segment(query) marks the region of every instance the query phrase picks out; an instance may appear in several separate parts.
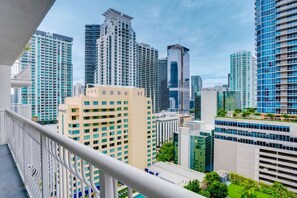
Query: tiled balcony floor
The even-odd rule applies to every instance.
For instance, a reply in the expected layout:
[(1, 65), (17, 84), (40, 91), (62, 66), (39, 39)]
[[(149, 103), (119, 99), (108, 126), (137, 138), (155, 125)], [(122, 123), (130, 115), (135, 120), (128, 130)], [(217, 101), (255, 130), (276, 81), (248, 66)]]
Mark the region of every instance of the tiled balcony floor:
[(29, 197), (24, 186), (21, 178), (17, 169), (15, 165), (15, 163), (7, 145), (0, 145), (0, 198), (25, 198)]

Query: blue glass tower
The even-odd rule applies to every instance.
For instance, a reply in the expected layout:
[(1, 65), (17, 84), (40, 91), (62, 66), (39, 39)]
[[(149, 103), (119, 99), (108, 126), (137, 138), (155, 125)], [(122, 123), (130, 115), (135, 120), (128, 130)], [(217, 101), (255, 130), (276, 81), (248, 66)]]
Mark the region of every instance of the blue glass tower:
[(258, 112), (284, 114), (297, 114), (297, 50), (297, 1), (295, 0), (288, 1), (272, 0), (256, 0), (255, 4), (256, 12), (256, 38), (257, 62), (257, 97), (257, 104)]
[(94, 84), (95, 82), (95, 72), (97, 68), (97, 55), (98, 57), (96, 41), (100, 36), (100, 25), (93, 24), (91, 25), (85, 25), (85, 84), (89, 83)]
[(182, 113), (189, 112), (190, 106), (190, 64), (189, 49), (178, 44), (167, 47), (167, 51), (168, 59), (167, 63), (168, 67), (168, 78), (169, 98), (169, 109), (173, 111), (177, 111)]

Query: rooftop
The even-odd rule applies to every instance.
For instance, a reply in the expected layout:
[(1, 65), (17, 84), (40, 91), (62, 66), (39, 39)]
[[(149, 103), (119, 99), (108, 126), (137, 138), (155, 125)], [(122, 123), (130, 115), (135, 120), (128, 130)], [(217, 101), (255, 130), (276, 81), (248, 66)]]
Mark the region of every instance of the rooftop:
[(158, 162), (153, 165), (149, 167), (148, 166), (149, 172), (150, 171), (154, 173), (159, 173), (158, 177), (169, 182), (182, 187), (188, 184), (188, 182), (196, 179), (202, 182), (205, 175), (205, 173), (198, 172), (188, 168), (184, 167), (168, 162)]

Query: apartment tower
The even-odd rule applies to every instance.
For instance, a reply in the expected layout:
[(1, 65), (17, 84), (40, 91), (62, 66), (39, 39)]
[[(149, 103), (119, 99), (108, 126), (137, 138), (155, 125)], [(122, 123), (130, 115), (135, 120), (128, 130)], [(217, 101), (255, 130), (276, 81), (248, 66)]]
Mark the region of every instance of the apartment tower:
[(131, 86), (136, 86), (136, 77), (137, 73), (136, 69), (136, 35), (131, 25), (131, 21), (133, 18), (116, 10), (112, 9), (108, 9), (103, 15), (105, 19), (104, 23), (100, 27), (100, 37), (97, 41), (98, 59), (98, 65), (96, 75), (96, 83), (102, 85), (108, 85)]
[(145, 96), (150, 98), (152, 99), (153, 111), (154, 113), (159, 111), (159, 99), (158, 78), (158, 50), (154, 49), (154, 48), (147, 44), (141, 43), (137, 43), (137, 87), (144, 88), (145, 92)]
[(59, 104), (63, 104), (66, 97), (72, 96), (72, 83), (73, 79), (72, 72), (72, 43), (73, 39), (69, 37), (53, 33), (53, 34), (37, 30), (30, 40), (31, 46), (23, 55), (20, 59), (20, 64), (23, 64), (25, 68), (27, 64), (31, 64), (31, 74), (32, 84), (31, 86), (22, 88), (22, 104), (31, 104), (32, 108), (32, 116), (36, 117), (39, 122), (44, 124), (56, 122), (57, 120)]
[(296, 65), (297, 56), (296, 52), (297, 46), (297, 36), (296, 32), (297, 24), (297, 1), (295, 0), (284, 1), (276, 0), (255, 0), (256, 20), (256, 40), (258, 80), (258, 95), (257, 110), (264, 113), (289, 114), (297, 114), (297, 94), (296, 96), (297, 80), (296, 76), (297, 68), (297, 63)]
[(256, 60), (249, 51), (240, 51), (230, 55), (230, 90), (233, 91), (239, 91), (241, 95), (242, 106), (240, 107), (243, 109), (247, 108), (256, 107), (256, 72)]

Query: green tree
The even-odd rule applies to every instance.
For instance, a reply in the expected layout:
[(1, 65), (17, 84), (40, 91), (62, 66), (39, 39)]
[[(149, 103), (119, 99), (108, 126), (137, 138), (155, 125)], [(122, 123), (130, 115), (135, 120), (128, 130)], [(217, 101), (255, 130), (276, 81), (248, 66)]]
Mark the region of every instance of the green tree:
[(237, 113), (241, 113), (243, 111), (240, 109), (235, 109), (234, 111)]
[(255, 111), (254, 116), (260, 116), (262, 114), (257, 112), (256, 112)]
[(189, 182), (188, 185), (184, 186), (184, 188), (185, 188), (196, 193), (199, 193), (200, 189), (200, 184), (198, 180), (193, 180)]
[(286, 121), (289, 117), (290, 116), (286, 114), (282, 114), (282, 116)]
[(228, 112), (223, 109), (220, 109), (217, 113), (218, 118), (219, 117), (223, 117), (226, 116), (227, 113)]
[(237, 113), (236, 112), (232, 112), (234, 113), (232, 114), (234, 118), (237, 117)]
[(206, 190), (200, 190), (198, 194), (199, 194), (205, 197), (209, 198), (210, 197), (210, 193)]
[(272, 120), (273, 120), (274, 116), (273, 114), (269, 113), (265, 116), (268, 117)]
[(172, 161), (174, 157), (174, 146), (172, 142), (167, 143), (163, 144), (163, 145), (160, 149), (156, 156), (157, 157), (157, 161)]
[(228, 194), (228, 189), (226, 185), (218, 181), (214, 181), (208, 188), (209, 194), (210, 192), (210, 197), (213, 198), (225, 198)]
[(208, 172), (210, 173), (206, 173), (206, 174), (203, 181), (205, 183), (208, 185), (210, 185), (214, 182), (216, 181), (220, 182), (220, 175), (219, 177), (218, 173), (214, 172)]
[(256, 188), (254, 181), (250, 180), (245, 180), (243, 184), (243, 187), (240, 193), (241, 194), (241, 198), (256, 198), (257, 196), (255, 192)]
[(272, 186), (273, 194), (273, 198), (286, 198), (288, 197), (287, 193), (288, 195), (288, 191), (285, 186), (284, 187), (281, 183), (277, 182), (274, 182)]
[(245, 118), (251, 114), (247, 111), (243, 111), (241, 115), (244, 119)]

